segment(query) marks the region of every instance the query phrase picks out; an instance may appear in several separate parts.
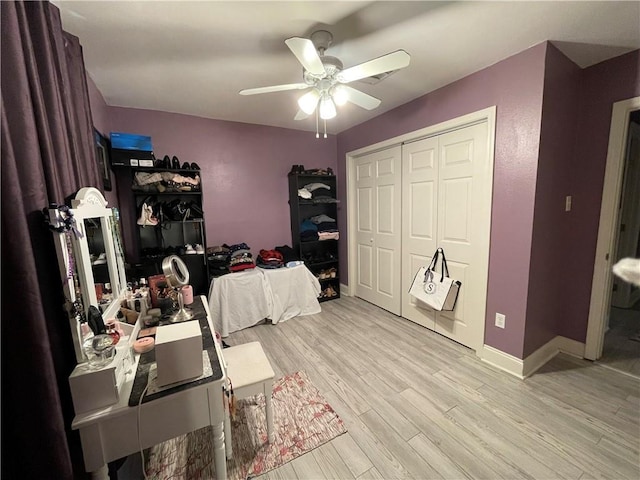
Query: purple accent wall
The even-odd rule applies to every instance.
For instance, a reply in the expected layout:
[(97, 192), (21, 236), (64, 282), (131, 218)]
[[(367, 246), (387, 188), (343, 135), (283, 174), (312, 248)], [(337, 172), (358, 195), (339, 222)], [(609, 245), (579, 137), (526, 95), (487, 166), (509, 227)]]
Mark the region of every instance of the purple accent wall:
[(596, 246), (612, 111), (613, 103), (640, 96), (640, 49), (607, 61), (597, 64), (582, 71), (579, 119), (575, 146), (572, 190), (574, 203), (569, 234), (570, 253), (565, 260), (564, 266), (571, 274), (571, 281), (567, 293), (568, 310), (566, 316), (558, 326), (557, 334), (582, 342), (586, 341), (586, 335)]
[[(487, 305), (487, 318), (493, 318), (496, 311), (507, 315), (507, 329), (494, 328), (493, 322), (486, 322), (485, 343), (519, 358), (523, 352), (532, 232), (534, 199), (541, 117), (544, 66), (547, 43), (535, 46), (487, 68), (437, 90), (338, 135), (338, 178), (346, 178), (345, 154), (350, 151), (495, 105), (497, 109), (492, 222)], [(341, 278), (348, 284), (346, 232), (344, 228), (341, 244)], [(346, 184), (340, 182), (340, 199), (346, 200)], [(343, 207), (339, 220), (341, 225), (346, 225), (346, 211)]]
[(109, 122), (111, 130), (151, 136), (156, 157), (177, 156), (181, 162), (195, 162), (201, 167), (207, 242), (208, 246), (246, 242), (256, 256), (260, 249), (271, 249), (276, 246), (292, 244), (288, 198), (288, 174), (293, 164), (302, 164), (307, 168), (336, 168), (336, 136), (331, 136), (327, 139), (316, 139), (314, 133), (265, 126), (209, 119), (179, 114), (128, 108), (110, 107)]
[(537, 173), (530, 268), (523, 359), (557, 335), (558, 327), (568, 317), (571, 303), (567, 297), (568, 286), (573, 282), (573, 272), (564, 267), (574, 247), (569, 239), (573, 212), (565, 212), (565, 195), (574, 195), (571, 189), (572, 177), (579, 173), (573, 161), (576, 134), (579, 117), (578, 113), (580, 68), (570, 60), (553, 45), (549, 43), (546, 58), (541, 130)]
[(93, 122), (93, 126), (100, 132), (105, 135), (108, 135), (109, 131), (109, 108), (104, 99), (101, 93), (96, 86), (94, 82), (87, 73), (86, 76), (88, 87), (90, 104)]
[[(109, 133), (109, 107), (106, 103), (101, 93), (97, 88), (94, 82), (88, 74), (86, 74), (93, 125), (100, 133), (108, 137)], [(117, 184), (112, 171), (112, 191), (102, 191), (104, 195), (109, 207), (118, 207), (118, 199)]]

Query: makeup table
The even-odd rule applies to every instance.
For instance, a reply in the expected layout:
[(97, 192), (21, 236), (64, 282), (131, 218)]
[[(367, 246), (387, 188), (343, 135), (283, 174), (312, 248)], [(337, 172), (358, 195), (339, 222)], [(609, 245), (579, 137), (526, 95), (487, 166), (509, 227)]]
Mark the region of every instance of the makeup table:
[[(224, 364), (220, 346), (214, 335), (208, 349), (203, 334), (203, 345), (211, 367), (212, 375), (151, 395), (146, 395), (139, 407), (136, 399), (140, 398), (140, 392), (136, 395), (136, 390), (144, 387), (147, 381), (140, 378), (145, 366), (137, 353), (119, 389), (119, 401), (114, 405), (77, 415), (72, 422), (72, 429), (79, 430), (81, 440), (86, 471), (92, 473), (92, 478), (108, 479), (107, 463), (135, 453), (180, 435), (208, 426), (212, 427), (213, 455), (217, 480), (226, 480), (225, 438), (224, 433), (225, 406), (223, 388), (225, 381)], [(201, 318), (201, 325), (208, 325), (209, 332), (213, 335), (214, 329), (205, 296), (196, 299), (206, 313), (206, 322)], [(132, 335), (137, 335), (137, 327)]]

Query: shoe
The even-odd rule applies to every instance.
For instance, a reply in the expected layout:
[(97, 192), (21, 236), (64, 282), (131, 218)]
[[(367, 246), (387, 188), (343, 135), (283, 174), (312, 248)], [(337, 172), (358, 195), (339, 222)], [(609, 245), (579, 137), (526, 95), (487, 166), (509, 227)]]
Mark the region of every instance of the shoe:
[(178, 170), (176, 169), (180, 169), (180, 164), (179, 159), (175, 156), (173, 156), (172, 159), (172, 168)]
[(156, 159), (154, 163), (154, 167), (157, 168), (163, 168), (164, 166), (164, 159)]
[(296, 173), (300, 174), (304, 174), (305, 173), (305, 169), (304, 165), (298, 165), (298, 172)]
[(141, 209), (141, 214), (137, 221), (137, 224), (143, 226), (157, 226), (159, 222), (157, 218), (153, 215), (153, 207), (145, 202)]
[(326, 272), (328, 276), (328, 277), (325, 278), (336, 278), (337, 270), (335, 267), (332, 267)]
[(200, 170), (200, 168), (198, 164), (194, 162), (192, 162), (190, 167), (192, 171), (193, 170)]
[(191, 244), (187, 244), (186, 246), (185, 244), (185, 253), (188, 254), (194, 254), (198, 253), (196, 251)]
[(98, 265), (105, 264), (107, 263), (106, 254), (107, 253), (100, 253), (96, 260), (92, 262), (92, 265)]
[(190, 170), (191, 168), (189, 163), (187, 162), (185, 162), (183, 163), (181, 168), (184, 170)]
[(196, 244), (195, 247), (195, 253), (198, 254), (203, 254), (206, 252), (201, 244)]
[(169, 156), (167, 155), (166, 154), (163, 158), (163, 168), (167, 168), (167, 169), (171, 168), (171, 161)]

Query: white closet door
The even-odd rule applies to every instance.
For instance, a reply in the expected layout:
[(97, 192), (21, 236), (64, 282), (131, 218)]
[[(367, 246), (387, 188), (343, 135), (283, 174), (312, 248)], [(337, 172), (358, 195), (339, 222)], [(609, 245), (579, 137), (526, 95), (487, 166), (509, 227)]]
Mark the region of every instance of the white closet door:
[(437, 247), (438, 166), (439, 142), (437, 136), (406, 144), (402, 148), (402, 251), (402, 316), (435, 331), (436, 312), (407, 293), (418, 269), (429, 264), (433, 253)]
[[(484, 336), (484, 322), (486, 303), (492, 182), (492, 173), (487, 148), (487, 124), (483, 123), (404, 145), (402, 150), (403, 160), (403, 219), (402, 316), (476, 350), (482, 347)], [(418, 267), (428, 265), (437, 246), (443, 248), (447, 258), (450, 276), (463, 282), (454, 312), (436, 312), (407, 294)]]
[(357, 263), (355, 295), (397, 315), (401, 312), (401, 192), (401, 146), (397, 146), (367, 155), (357, 159), (355, 164), (356, 216), (356, 247)]
[(443, 248), (447, 258), (450, 276), (463, 282), (454, 312), (443, 312), (436, 315), (436, 331), (477, 351), (483, 345), (487, 287), (492, 181), (492, 168), (487, 150), (487, 123), (482, 123), (439, 136), (439, 151), (437, 237), (438, 246)]

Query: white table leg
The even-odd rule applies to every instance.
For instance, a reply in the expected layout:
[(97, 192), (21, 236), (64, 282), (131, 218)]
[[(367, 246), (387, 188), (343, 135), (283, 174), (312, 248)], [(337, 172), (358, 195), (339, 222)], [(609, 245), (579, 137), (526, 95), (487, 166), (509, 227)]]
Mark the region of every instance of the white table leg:
[(92, 472), (91, 473), (91, 479), (94, 480), (109, 480), (108, 470), (108, 466), (106, 465), (102, 465), (99, 469)]
[(225, 406), (224, 429), (224, 438), (225, 444), (226, 458), (229, 459), (233, 458), (232, 438), (231, 433), (231, 426), (230, 417), (231, 415), (229, 409), (229, 403), (225, 398)]
[(227, 476), (226, 464), (225, 449), (224, 421), (212, 426), (213, 438), (214, 458), (216, 475), (216, 480), (226, 480)]
[(265, 393), (264, 391), (265, 399), (265, 406), (266, 412), (267, 428), (269, 443), (273, 443), (275, 439), (275, 435), (273, 423), (272, 397), (273, 388), (272, 383), (268, 381), (264, 383), (265, 387)]

